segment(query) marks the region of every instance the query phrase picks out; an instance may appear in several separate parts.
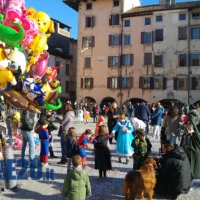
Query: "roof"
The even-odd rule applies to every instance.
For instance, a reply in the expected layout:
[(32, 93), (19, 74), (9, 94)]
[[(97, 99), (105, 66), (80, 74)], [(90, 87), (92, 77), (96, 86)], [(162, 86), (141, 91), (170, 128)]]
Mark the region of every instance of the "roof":
[(158, 5), (143, 6), (135, 7), (129, 10), (122, 14), (122, 17), (128, 17), (132, 16), (145, 15), (152, 14), (153, 12), (160, 11), (170, 10), (181, 9), (191, 9), (200, 7), (200, 2), (194, 1), (192, 2), (186, 2), (176, 3), (170, 7), (165, 6), (167, 5), (162, 5), (156, 4)]
[(71, 27), (53, 18), (51, 18), (52, 20), (60, 24), (60, 28), (66, 28), (71, 29)]

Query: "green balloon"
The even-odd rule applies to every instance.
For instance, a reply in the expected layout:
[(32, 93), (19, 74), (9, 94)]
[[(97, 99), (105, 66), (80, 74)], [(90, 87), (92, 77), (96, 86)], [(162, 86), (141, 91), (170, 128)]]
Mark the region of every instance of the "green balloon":
[(48, 110), (57, 110), (61, 108), (62, 107), (62, 103), (59, 97), (57, 100), (57, 105), (51, 104), (47, 102), (45, 104), (44, 108)]

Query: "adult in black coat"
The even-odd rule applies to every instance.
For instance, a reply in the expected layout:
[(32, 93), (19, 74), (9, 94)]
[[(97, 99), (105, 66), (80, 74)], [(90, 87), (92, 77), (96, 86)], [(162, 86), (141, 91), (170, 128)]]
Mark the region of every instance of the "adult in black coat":
[(168, 140), (162, 142), (162, 151), (166, 154), (164, 154), (162, 159), (160, 160), (161, 166), (157, 172), (157, 182), (155, 187), (154, 190), (156, 194), (164, 195), (174, 199), (180, 194), (187, 194), (189, 191), (191, 187), (191, 173), (190, 164), (187, 155), (184, 150), (180, 147), (174, 149), (174, 146), (172, 142)]
[[(108, 119), (107, 122), (109, 134), (110, 136), (114, 127), (118, 121), (118, 117), (121, 113), (122, 115), (122, 112), (120, 108), (118, 107), (117, 102), (113, 102), (111, 105), (107, 114)], [(117, 139), (118, 133), (119, 132), (115, 132), (115, 139)], [(109, 140), (110, 144), (112, 144), (112, 138), (111, 136)]]

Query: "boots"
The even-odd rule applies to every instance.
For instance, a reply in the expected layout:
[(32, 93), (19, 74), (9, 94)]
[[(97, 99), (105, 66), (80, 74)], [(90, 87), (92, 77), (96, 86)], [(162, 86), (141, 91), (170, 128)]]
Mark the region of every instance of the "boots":
[(51, 158), (57, 158), (57, 156), (55, 156), (53, 151), (52, 147), (49, 147), (50, 157)]
[(67, 163), (67, 159), (65, 158), (61, 158), (61, 161), (59, 162), (56, 163), (58, 164), (66, 164)]
[(121, 163), (121, 157), (119, 157), (119, 163)]

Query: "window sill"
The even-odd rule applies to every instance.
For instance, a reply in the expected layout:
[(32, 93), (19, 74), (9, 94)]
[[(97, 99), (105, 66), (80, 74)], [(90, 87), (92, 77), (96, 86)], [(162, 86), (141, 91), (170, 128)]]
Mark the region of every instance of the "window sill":
[(91, 70), (93, 68), (89, 68), (85, 67), (82, 69), (87, 70), (87, 69)]
[(109, 88), (107, 89), (113, 90), (117, 90), (119, 88)]
[(153, 68), (153, 64), (143, 64), (144, 68), (146, 66), (152, 66)]
[(125, 45), (123, 43), (123, 47), (131, 47), (132, 45), (133, 44), (129, 44)]
[(119, 24), (117, 25), (109, 25), (112, 27), (119, 27), (121, 25)]
[(113, 67), (107, 67), (110, 69), (118, 69), (120, 67), (116, 66), (111, 66)]
[(180, 41), (187, 40), (187, 38), (179, 38), (178, 40)]
[(154, 68), (163, 68), (163, 66), (154, 66)]
[(122, 67), (131, 67), (131, 65), (122, 65)]
[(155, 42), (163, 42), (163, 40), (155, 40)]
[(119, 49), (120, 45), (111, 45), (112, 48), (118, 47)]
[(143, 45), (152, 45), (154, 43), (150, 42), (152, 43), (143, 43)]

